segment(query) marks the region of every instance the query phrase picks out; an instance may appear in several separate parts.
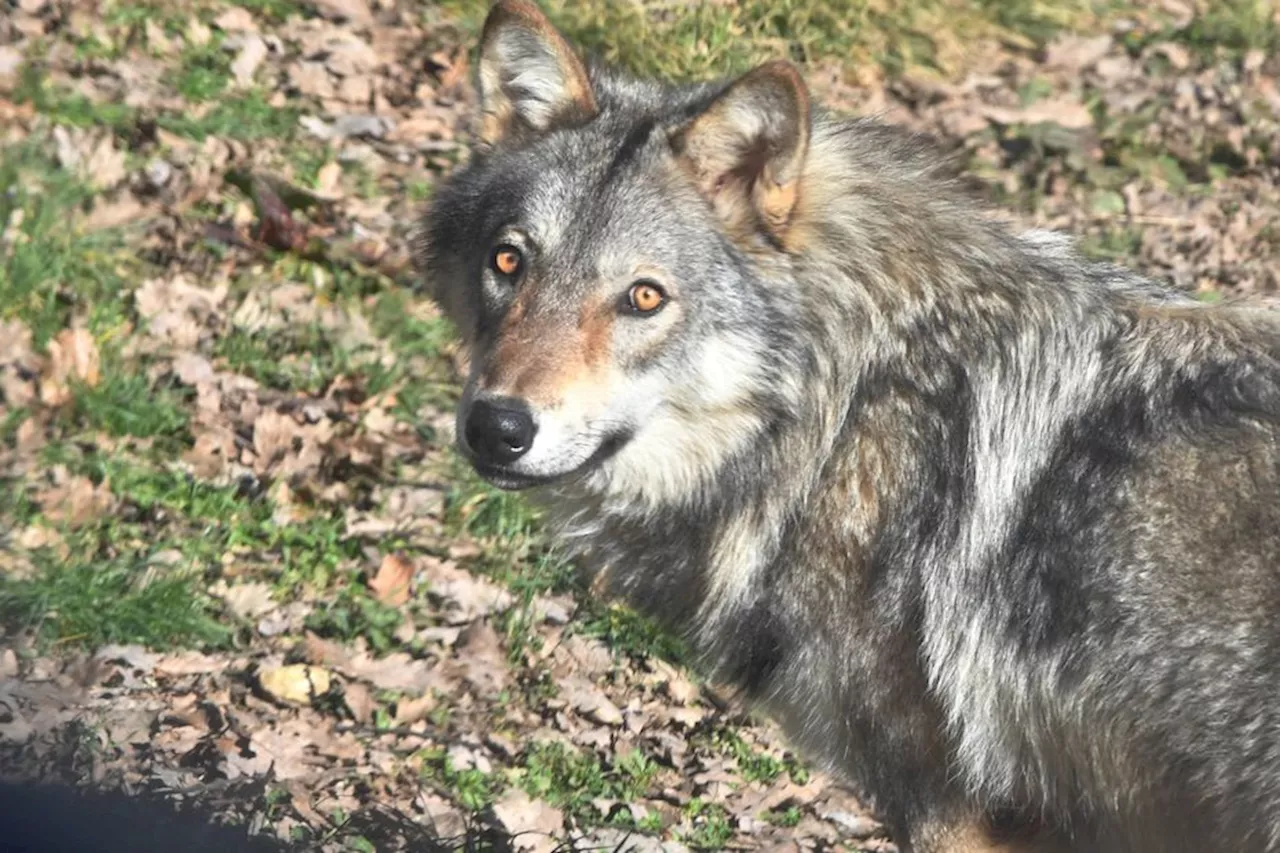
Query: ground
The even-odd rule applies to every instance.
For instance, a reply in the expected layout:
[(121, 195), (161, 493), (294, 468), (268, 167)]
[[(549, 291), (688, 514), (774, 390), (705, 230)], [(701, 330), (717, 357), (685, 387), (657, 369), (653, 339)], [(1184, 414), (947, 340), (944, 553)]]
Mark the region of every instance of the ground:
[[(483, 3), (406, 0), (0, 0), (0, 776), (78, 785), (122, 797), (110, 810), (72, 804), (77, 819), (102, 821), (99, 842), (180, 809), (268, 840), (314, 850), (483, 849), (894, 849), (875, 817), (721, 689), (684, 669), (681, 645), (624, 608), (588, 599), (522, 499), (483, 487), (449, 449), (457, 382), (453, 332), (416, 288), (407, 248), (415, 216), (438, 178), (465, 156), (473, 49)], [(636, 71), (684, 78), (730, 74), (777, 55), (796, 59), (822, 101), (936, 134), (941, 150), (964, 160), (1001, 216), (1071, 230), (1091, 254), (1135, 266), (1209, 300), (1276, 290), (1280, 279), (1280, 14), (1269, 1), (965, 0), (726, 2), (556, 0), (547, 7), (575, 40)], [(146, 802), (160, 810), (130, 817), (124, 804)]]

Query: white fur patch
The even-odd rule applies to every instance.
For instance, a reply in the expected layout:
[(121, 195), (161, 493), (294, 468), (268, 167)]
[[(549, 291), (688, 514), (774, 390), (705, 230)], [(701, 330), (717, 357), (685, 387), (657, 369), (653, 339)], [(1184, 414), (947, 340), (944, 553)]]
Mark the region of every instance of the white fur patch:
[[(1021, 683), (1010, 676), (1021, 671), (1001, 658), (1006, 645), (993, 631), (1001, 631), (1001, 614), (990, 604), (965, 592), (981, 587), (979, 573), (1009, 536), (1019, 503), (1047, 463), (1064, 425), (1084, 409), (1101, 374), (1101, 360), (1097, 351), (1068, 354), (1068, 348), (1031, 340), (1022, 342), (1020, 360), (1002, 376), (995, 369), (975, 378), (975, 418), (970, 454), (976, 491), (962, 534), (950, 581), (926, 585), (926, 654), (931, 682), (945, 697), (951, 725), (959, 739), (958, 756), (972, 783), (995, 796), (1012, 796), (1022, 771), (1036, 763), (1023, 754), (1027, 742), (1036, 742), (1040, 727), (1050, 728), (1052, 722), (1036, 719), (1037, 710), (1054, 704), (1038, 694), (1054, 681), (1055, 672), (1044, 672), (1036, 683)], [(957, 617), (967, 621), (967, 630), (946, 629)]]

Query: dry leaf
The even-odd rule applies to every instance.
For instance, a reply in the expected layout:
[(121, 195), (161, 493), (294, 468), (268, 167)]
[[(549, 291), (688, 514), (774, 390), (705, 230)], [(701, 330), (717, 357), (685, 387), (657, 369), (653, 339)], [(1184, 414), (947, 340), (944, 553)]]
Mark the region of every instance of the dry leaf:
[(44, 518), (57, 524), (65, 524), (73, 528), (82, 526), (107, 514), (115, 506), (115, 498), (105, 481), (96, 486), (88, 479), (82, 476), (76, 476), (37, 492), (35, 499), (40, 504)]
[(357, 26), (367, 26), (373, 22), (373, 17), (369, 6), (366, 0), (309, 0), (310, 4), (323, 16), (332, 20), (343, 21), (348, 21)]
[(48, 350), (49, 356), (40, 385), (40, 399), (46, 406), (63, 406), (72, 399), (71, 382), (75, 381), (91, 387), (96, 386), (100, 380), (100, 357), (96, 342), (87, 329), (64, 329), (49, 344)]
[(263, 691), (275, 700), (289, 704), (308, 705), (315, 697), (328, 693), (331, 683), (329, 672), (319, 667), (302, 664), (282, 666), (263, 670), (258, 673), (258, 682)]
[[(358, 723), (365, 724), (371, 721), (378, 706), (369, 688), (365, 685), (357, 681), (351, 681), (343, 685), (343, 698), (347, 707), (351, 712), (353, 717)], [(398, 714), (396, 722), (400, 722)]]
[(574, 675), (562, 683), (563, 693), (575, 711), (593, 721), (604, 725), (619, 726), (623, 721), (623, 716), (620, 710), (598, 687)]
[(321, 167), (317, 174), (315, 191), (319, 194), (331, 197), (336, 197), (339, 185), (339, 181), (343, 173), (343, 169), (338, 162), (330, 160)]
[(271, 585), (261, 582), (251, 582), (228, 585), (221, 580), (210, 589), (210, 594), (222, 600), (231, 612), (241, 619), (251, 621), (274, 609), (279, 605), (273, 600)]
[(377, 572), (369, 581), (369, 586), (375, 597), (382, 604), (393, 607), (401, 606), (409, 600), (411, 583), (414, 573), (414, 565), (400, 554), (387, 554), (383, 558)]
[(1053, 99), (1033, 103), (1025, 107), (1016, 109), (994, 106), (984, 106), (983, 115), (990, 120), (1003, 125), (1052, 123), (1067, 129), (1078, 129), (1093, 126), (1094, 120), (1088, 108), (1078, 101), (1063, 99)]
[(564, 818), (562, 812), (543, 801), (531, 799), (528, 794), (518, 788), (512, 788), (493, 804), (492, 810), (498, 822), (506, 832), (513, 836), (509, 841), (515, 849), (532, 853), (549, 853), (559, 847), (554, 835), (562, 830)]
[(183, 651), (162, 656), (156, 663), (155, 668), (156, 673), (173, 677), (189, 675), (215, 673), (220, 672), (227, 668), (229, 662), (225, 656), (213, 656), (194, 651)]
[(511, 676), (508, 661), (499, 636), (488, 620), (478, 619), (461, 631), (454, 648), (459, 657), (464, 679), (480, 696), (495, 697), (510, 684)]
[(424, 574), (430, 595), (442, 601), (448, 624), (458, 625), (471, 623), (477, 618), (508, 609), (514, 601), (509, 591), (484, 578), (472, 574), (450, 563), (428, 556), (424, 561)]
[(439, 704), (439, 700), (430, 692), (420, 697), (404, 699), (396, 703), (395, 722), (399, 725), (408, 725), (426, 718)]
[(242, 7), (234, 6), (219, 14), (213, 21), (214, 25), (228, 33), (243, 32), (258, 32), (258, 26), (251, 13)]
[(231, 66), (231, 70), (238, 86), (243, 89), (252, 86), (255, 73), (268, 54), (268, 48), (262, 38), (255, 34), (250, 33), (245, 36), (244, 41), (236, 57)]
[(1065, 34), (1056, 38), (1046, 47), (1045, 65), (1047, 69), (1078, 73), (1091, 67), (1106, 55), (1112, 46), (1113, 38), (1109, 35), (1090, 37), (1073, 34)]
[(104, 191), (114, 188), (127, 177), (127, 152), (115, 148), (113, 135), (108, 133), (103, 135), (92, 148), (83, 166), (84, 173), (90, 185), (97, 190)]
[(249, 746), (250, 755), (246, 757), (233, 741), (224, 753), (229, 777), (264, 775), (269, 772), (276, 778), (282, 780), (308, 778), (317, 771), (320, 762), (309, 754), (318, 732), (302, 720), (292, 720), (273, 728), (264, 727), (252, 733)]
[(210, 381), (215, 378), (215, 373), (211, 363), (203, 356), (193, 352), (182, 352), (175, 356), (173, 363), (173, 370), (175, 375), (182, 384), (193, 386)]

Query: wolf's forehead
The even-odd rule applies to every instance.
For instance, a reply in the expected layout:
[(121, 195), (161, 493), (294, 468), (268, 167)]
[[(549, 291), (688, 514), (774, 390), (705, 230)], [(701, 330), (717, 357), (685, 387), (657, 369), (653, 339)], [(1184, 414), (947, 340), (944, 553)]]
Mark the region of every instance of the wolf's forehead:
[(582, 257), (599, 254), (610, 247), (643, 243), (655, 220), (663, 217), (662, 205), (656, 201), (651, 181), (646, 180), (642, 169), (612, 170), (607, 169), (609, 151), (581, 150), (578, 160), (567, 159), (540, 172), (531, 183), (523, 201), (523, 211), (526, 225), (535, 241), (548, 253), (569, 252)]

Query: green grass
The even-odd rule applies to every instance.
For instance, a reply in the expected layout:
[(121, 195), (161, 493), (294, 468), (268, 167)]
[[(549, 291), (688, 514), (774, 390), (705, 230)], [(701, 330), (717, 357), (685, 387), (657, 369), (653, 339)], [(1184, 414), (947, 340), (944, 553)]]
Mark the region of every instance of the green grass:
[(146, 376), (110, 362), (104, 371), (102, 379), (96, 386), (78, 388), (73, 403), (72, 414), (91, 430), (99, 430), (116, 437), (129, 436), (148, 438), (185, 436), (189, 416), (183, 406), (184, 396), (172, 388), (155, 388)]
[(754, 749), (732, 728), (722, 727), (715, 730), (711, 736), (710, 745), (714, 750), (735, 760), (742, 778), (749, 782), (772, 783), (784, 773), (788, 774), (792, 782), (799, 785), (805, 784), (808, 779), (808, 770), (792, 757), (777, 758)]
[(83, 128), (101, 126), (117, 130), (125, 130), (135, 122), (136, 118), (134, 110), (122, 104), (94, 102), (82, 94), (70, 92), (51, 83), (37, 62), (28, 62), (23, 68), (13, 95), (14, 102), (20, 104), (31, 104), (34, 109), (54, 123)]
[(1140, 41), (1136, 40), (1130, 45), (1135, 49), (1146, 43), (1163, 40), (1174, 40), (1187, 45), (1203, 63), (1222, 56), (1237, 60), (1250, 50), (1258, 50), (1270, 55), (1280, 48), (1280, 24), (1275, 17), (1275, 4), (1269, 0), (1200, 0), (1198, 13), (1184, 28), (1165, 27), (1143, 34)]
[(128, 290), (128, 282), (139, 266), (116, 232), (81, 234), (67, 224), (74, 211), (85, 209), (93, 193), (74, 175), (59, 168), (50, 157), (48, 139), (34, 136), (25, 143), (0, 150), (0, 185), (8, 189), (0, 195), (0, 222), (10, 222), (18, 210), (23, 216), (11, 254), (0, 256), (0, 318), (24, 320), (32, 330), (35, 346), (42, 347), (75, 316), (85, 316), (88, 328), (97, 335), (121, 329), (128, 314), (123, 297)]
[(435, 784), (461, 806), (471, 812), (477, 812), (490, 805), (506, 786), (505, 777), (501, 774), (487, 774), (472, 768), (455, 768), (443, 748), (431, 748), (418, 753), (423, 761), (423, 777)]
[(393, 635), (405, 617), (398, 609), (383, 605), (374, 599), (360, 586), (353, 582), (340, 590), (334, 600), (321, 603), (306, 620), (306, 627), (321, 636), (350, 641), (357, 637), (363, 637), (376, 654), (385, 654), (394, 650), (398, 644)]
[(231, 54), (223, 49), (221, 35), (215, 34), (208, 43), (198, 46), (190, 46), (185, 49), (179, 59), (181, 66), (176, 83), (177, 92), (192, 102), (201, 103), (215, 99), (225, 91), (231, 80)]
[[(0, 579), (0, 621), (9, 631), (30, 632), (45, 643), (74, 644), (92, 648), (109, 643), (140, 643), (153, 648), (210, 646), (224, 643), (231, 632), (215, 618), (214, 608), (189, 576), (149, 566), (145, 554), (135, 552), (118, 556), (105, 555), (65, 562), (47, 553), (36, 553), (36, 573), (27, 580)], [(72, 547), (93, 544), (75, 536)]]
[(799, 823), (803, 816), (799, 808), (793, 806), (781, 811), (777, 810), (767, 811), (761, 814), (761, 819), (775, 826), (788, 827), (794, 827)]
[(721, 850), (730, 841), (735, 833), (732, 825), (724, 808), (718, 804), (710, 803), (695, 797), (684, 807), (684, 816), (693, 828), (683, 834), (682, 840), (690, 847), (696, 850)]
[(228, 554), (252, 554), (264, 564), (264, 575), (273, 580), (281, 593), (297, 593), (304, 587), (324, 591), (334, 582), (347, 579), (346, 566), (360, 558), (359, 544), (346, 538), (341, 511), (319, 512), (302, 523), (282, 525), (272, 522), (273, 503), (265, 496), (247, 494), (236, 486), (213, 486), (176, 471), (161, 470), (96, 454), (74, 469), (96, 480), (105, 479), (139, 522), (156, 526), (152, 535), (194, 562), (210, 566), (216, 565)]
[[(1103, 0), (909, 0), (901, 3), (882, 0), (750, 0), (737, 3), (701, 3), (673, 8), (665, 4), (591, 3), (551, 0), (543, 5), (555, 22), (581, 46), (637, 73), (662, 75), (677, 79), (704, 78), (739, 73), (764, 60), (781, 57), (806, 62), (835, 56), (852, 68), (875, 65), (894, 75), (916, 66), (957, 73), (971, 54), (974, 39), (1014, 40), (1026, 46), (1043, 44), (1063, 30), (1096, 28), (1101, 21), (1143, 8), (1140, 3)], [(452, 0), (445, 5), (459, 13), (474, 34), (488, 4), (475, 0)]]
[(209, 136), (221, 136), (251, 142), (269, 139), (288, 140), (295, 134), (301, 109), (293, 104), (274, 108), (263, 91), (255, 89), (220, 98), (202, 115), (166, 113), (157, 118), (157, 124), (168, 131), (201, 141)]
[(420, 752), (423, 777), (460, 806), (472, 813), (482, 811), (510, 787), (517, 787), (530, 796), (563, 810), (580, 827), (598, 826), (608, 822), (644, 831), (659, 829), (654, 820), (640, 823), (603, 814), (594, 803), (601, 799), (627, 803), (633, 802), (648, 794), (659, 769), (655, 762), (638, 750), (604, 759), (589, 751), (557, 742), (532, 742), (525, 747), (512, 766), (486, 773), (476, 769), (455, 768), (443, 748), (434, 747)]
[(632, 802), (646, 793), (657, 772), (657, 765), (640, 751), (634, 751), (618, 756), (611, 761), (603, 761), (588, 751), (575, 749), (560, 743), (533, 743), (526, 747), (517, 783), (530, 797), (539, 798), (564, 810), (584, 824), (597, 824), (605, 818), (592, 803), (599, 798), (625, 802)]

